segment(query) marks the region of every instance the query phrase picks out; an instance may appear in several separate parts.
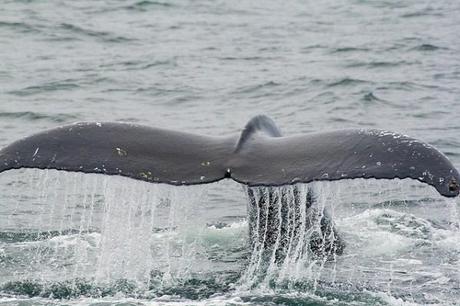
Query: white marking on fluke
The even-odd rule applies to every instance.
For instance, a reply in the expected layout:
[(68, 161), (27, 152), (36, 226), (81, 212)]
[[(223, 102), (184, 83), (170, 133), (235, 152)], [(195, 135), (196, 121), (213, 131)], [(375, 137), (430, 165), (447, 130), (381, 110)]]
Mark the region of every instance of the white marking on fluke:
[(37, 147), (32, 157), (33, 159), (38, 153), (40, 148), (38, 147)]

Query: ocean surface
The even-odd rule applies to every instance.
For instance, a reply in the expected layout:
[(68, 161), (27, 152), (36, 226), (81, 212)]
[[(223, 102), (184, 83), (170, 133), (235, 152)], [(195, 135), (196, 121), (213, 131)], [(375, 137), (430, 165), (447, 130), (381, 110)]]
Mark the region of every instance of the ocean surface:
[[(20, 138), (42, 130), (79, 121), (105, 121), (128, 122), (210, 135), (238, 134), (252, 116), (264, 113), (276, 121), (285, 135), (351, 127), (387, 129), (407, 134), (437, 147), (460, 169), (460, 1), (454, 0), (437, 1), (401, 0), (250, 1), (186, 0), (155, 1), (113, 0), (76, 1), (2, 0), (0, 7), (0, 148)], [(262, 270), (264, 258), (251, 251), (248, 236), (246, 191), (236, 183), (227, 181), (196, 187), (176, 187), (148, 184), (123, 178), (34, 170), (15, 170), (0, 174), (0, 305), (422, 305), (460, 305), (460, 223), (458, 201), (441, 198), (433, 188), (408, 180), (391, 181), (361, 180), (309, 184), (315, 192), (319, 203), (328, 209), (347, 245), (344, 254), (326, 262), (308, 257), (288, 258), (281, 267), (269, 262)]]

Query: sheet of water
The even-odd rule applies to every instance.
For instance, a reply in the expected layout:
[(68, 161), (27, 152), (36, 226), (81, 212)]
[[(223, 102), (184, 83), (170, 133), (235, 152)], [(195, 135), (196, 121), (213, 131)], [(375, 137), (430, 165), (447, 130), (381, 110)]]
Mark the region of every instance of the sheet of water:
[[(234, 298), (260, 299), (283, 296), (293, 302), (307, 297), (285, 297), (301, 292), (312, 295), (306, 299), (322, 298), (327, 301), (338, 296), (363, 295), (359, 300), (364, 303), (390, 298), (419, 303), (449, 302), (458, 297), (459, 231), (456, 203), (438, 196), (433, 188), (407, 180), (392, 182), (373, 180), (359, 180), (340, 182), (327, 182), (273, 188), (273, 195), (286, 195), (288, 199), (288, 242), (282, 247), (287, 255), (280, 260), (276, 252), (285, 237), (281, 235), (282, 219), (274, 225), (275, 231), (270, 233), (262, 211), (257, 211), (257, 225), (265, 237), (253, 244), (249, 241), (247, 218), (222, 223), (206, 214), (215, 203), (209, 200), (208, 193), (228, 190), (233, 194), (240, 191), (242, 202), (247, 201), (244, 196), (245, 190), (235, 183), (223, 182), (215, 186), (177, 187), (136, 182), (126, 178), (34, 170), (10, 171), (2, 182), (10, 202), (1, 208), (2, 223), (0, 251), (1, 276), (4, 293), (47, 297), (93, 297), (122, 295), (155, 301), (171, 294), (177, 299), (219, 298), (228, 303)], [(305, 250), (315, 231), (320, 230), (319, 221), (326, 210), (346, 243), (345, 254), (328, 259), (316, 257)], [(305, 199), (308, 192), (315, 193), (313, 226), (305, 218), (295, 219), (295, 214), (307, 215)], [(269, 234), (275, 236), (275, 248), (267, 252), (262, 246)], [(303, 209), (294, 208), (294, 187), (299, 193)], [(282, 200), (272, 203), (281, 213)], [(253, 188), (257, 192), (266, 192), (264, 188)]]

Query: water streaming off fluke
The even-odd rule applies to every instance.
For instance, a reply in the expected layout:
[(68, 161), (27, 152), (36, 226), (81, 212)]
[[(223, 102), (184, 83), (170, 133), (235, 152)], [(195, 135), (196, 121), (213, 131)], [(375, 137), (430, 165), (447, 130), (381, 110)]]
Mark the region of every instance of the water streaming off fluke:
[(322, 190), (323, 184), (298, 185), (277, 187), (252, 187), (248, 189), (249, 198), (248, 211), (250, 244), (252, 248), (249, 266), (241, 280), (242, 286), (256, 286), (273, 287), (282, 282), (296, 279), (299, 273), (309, 274), (310, 281), (316, 281), (326, 261), (335, 261), (337, 256), (343, 252), (344, 243), (339, 237), (332, 220), (333, 214), (333, 206), (328, 210), (322, 195), (328, 190)]
[[(176, 188), (144, 183), (134, 183), (124, 178), (108, 178), (96, 175), (68, 174), (55, 171), (38, 171), (26, 170), (23, 177), (16, 177), (9, 185), (11, 203), (1, 207), (5, 210), (2, 217), (6, 224), (2, 234), (5, 247), (4, 252), (8, 251), (22, 253), (33, 258), (23, 258), (31, 261), (22, 269), (5, 276), (10, 280), (27, 279), (46, 279), (46, 274), (56, 273), (61, 280), (80, 278), (90, 278), (102, 283), (120, 279), (135, 281), (137, 285), (149, 287), (151, 270), (162, 270), (164, 274), (163, 281), (188, 273), (199, 247), (200, 231), (206, 228), (201, 217), (198, 203), (204, 199), (203, 188), (199, 187)], [(23, 219), (25, 213), (36, 215), (32, 222)], [(24, 177), (28, 177), (26, 181), (21, 181)]]
[[(199, 186), (177, 187), (133, 181), (125, 178), (54, 171), (21, 170), (10, 172), (0, 178), (5, 201), (0, 206), (0, 294), (4, 296), (39, 296), (47, 298), (70, 298), (119, 296), (134, 297), (149, 300), (164, 299), (195, 300), (238, 297), (238, 303), (263, 303), (264, 296), (300, 294), (299, 300), (317, 298), (328, 301), (354, 293), (362, 303), (386, 304), (390, 298), (429, 302), (444, 301), (456, 296), (460, 247), (456, 202), (439, 197), (433, 189), (412, 181), (395, 181), (359, 180), (344, 182), (326, 182), (269, 188), (265, 187), (242, 188), (237, 183), (229, 182)], [(227, 208), (227, 215), (212, 215), (213, 207)]]

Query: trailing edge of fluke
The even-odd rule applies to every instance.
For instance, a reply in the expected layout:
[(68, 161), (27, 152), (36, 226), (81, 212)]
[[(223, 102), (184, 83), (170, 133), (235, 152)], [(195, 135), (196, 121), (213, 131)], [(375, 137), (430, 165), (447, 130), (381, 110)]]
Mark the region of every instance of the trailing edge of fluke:
[(404, 135), (380, 130), (351, 129), (284, 137), (271, 119), (265, 116), (257, 116), (250, 120), (241, 134), (223, 137), (213, 137), (138, 125), (118, 123), (77, 123), (45, 131), (17, 141), (0, 150), (0, 172), (12, 169), (27, 168), (50, 169), (124, 176), (143, 181), (179, 185), (189, 185), (215, 182), (224, 178), (231, 178), (240, 183), (252, 186), (273, 186), (320, 181), (361, 178), (391, 179), (398, 178), (410, 178), (431, 185), (443, 196), (452, 197), (459, 195), (460, 175), (447, 157), (430, 145)]

